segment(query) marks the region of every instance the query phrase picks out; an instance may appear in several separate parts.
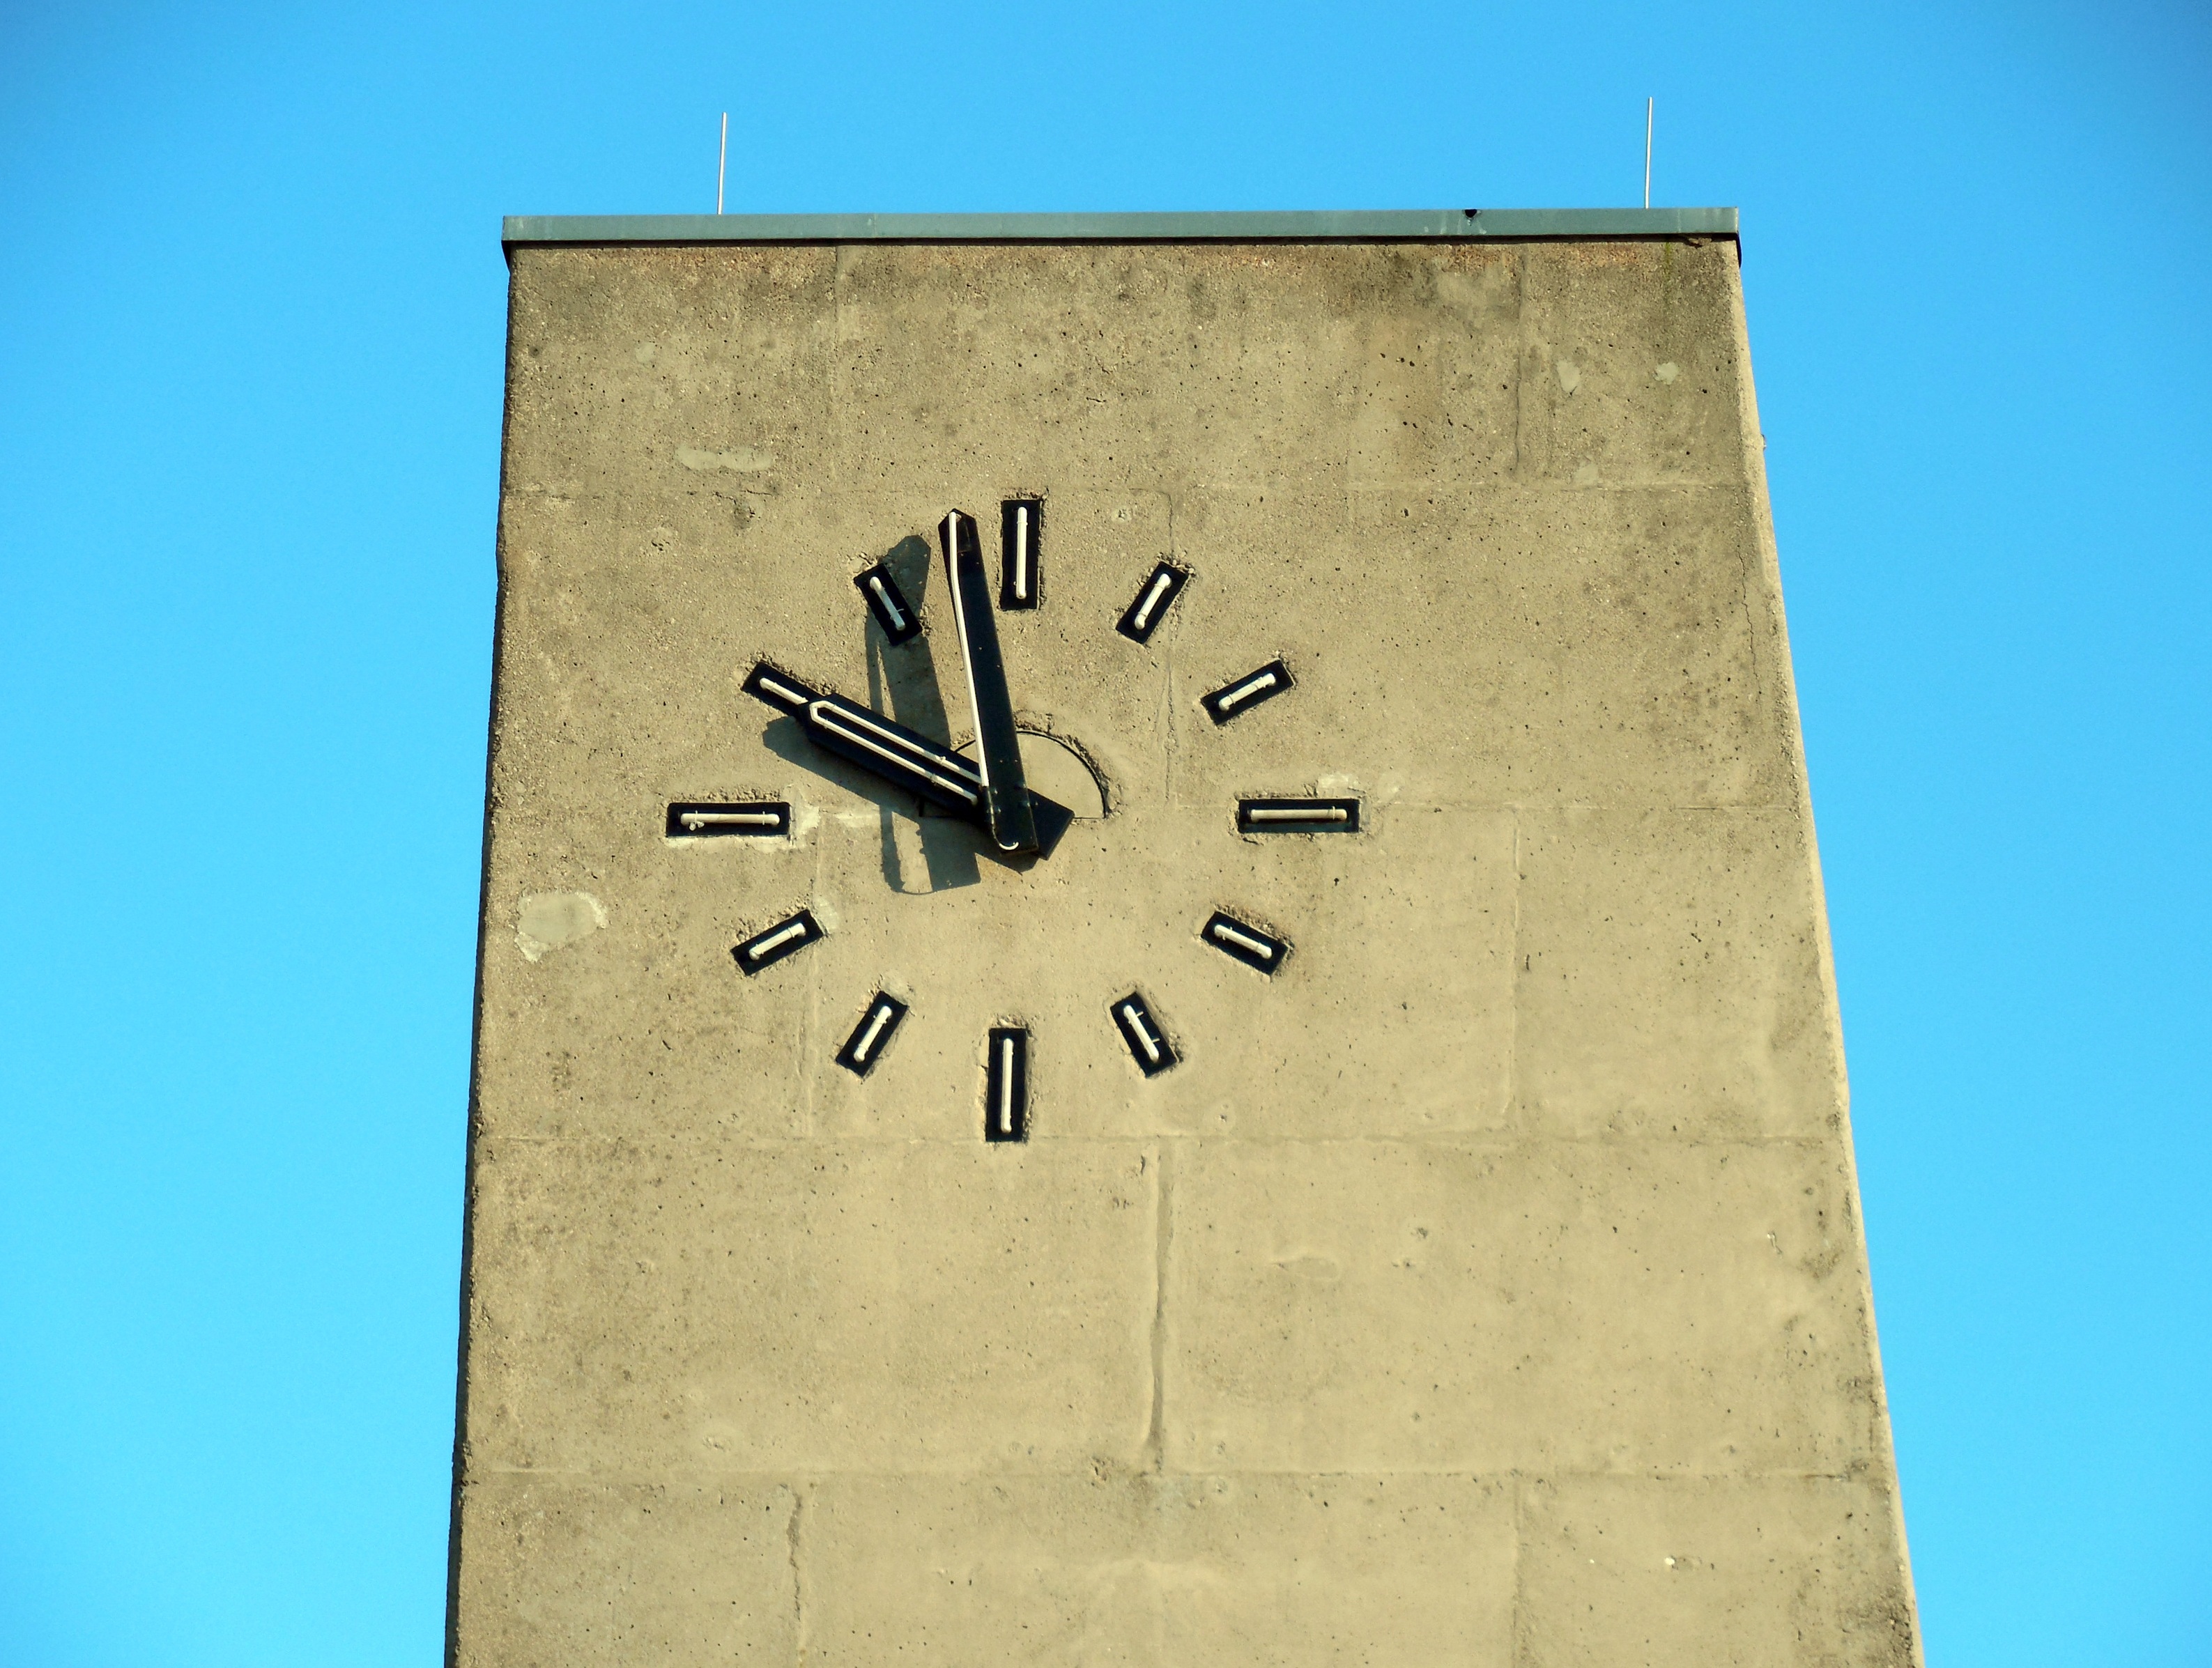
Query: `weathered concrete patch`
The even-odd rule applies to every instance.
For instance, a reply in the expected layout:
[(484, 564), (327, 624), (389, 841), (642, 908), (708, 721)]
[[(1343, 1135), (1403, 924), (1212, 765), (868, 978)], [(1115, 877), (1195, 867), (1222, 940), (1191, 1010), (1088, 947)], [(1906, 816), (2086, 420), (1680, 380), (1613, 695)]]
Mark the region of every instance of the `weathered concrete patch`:
[(789, 1540), (798, 1499), (791, 1488), (771, 1482), (605, 1483), (590, 1479), (493, 1473), (464, 1489), (459, 1536), (468, 1554), (461, 1578), (463, 1603), (488, 1623), (460, 1641), (453, 1660), (463, 1668), (555, 1661), (572, 1668), (611, 1668), (634, 1662), (793, 1661), (798, 1653), (798, 1616)]
[(766, 470), (774, 466), (772, 454), (752, 448), (740, 446), (726, 451), (712, 452), (689, 446), (679, 446), (676, 452), (677, 461), (685, 468), (696, 470), (726, 470), (738, 472), (756, 472)]

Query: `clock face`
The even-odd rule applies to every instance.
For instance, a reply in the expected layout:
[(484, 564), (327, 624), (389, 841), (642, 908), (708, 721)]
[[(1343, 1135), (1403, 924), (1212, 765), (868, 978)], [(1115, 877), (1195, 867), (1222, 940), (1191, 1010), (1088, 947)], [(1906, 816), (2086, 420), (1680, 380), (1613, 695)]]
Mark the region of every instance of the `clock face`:
[[(1019, 1143), (1036, 1136), (1304, 1124), (1356, 1134), (1370, 1096), (1447, 1093), (1449, 1077), (1400, 1039), (1465, 995), (1451, 974), (1374, 959), (1367, 946), (1463, 913), (1480, 883), (1424, 888), (1423, 863), (1377, 864), (1387, 808), (1362, 766), (1371, 739), (1330, 694), (1327, 660), (1286, 645), (1316, 606), (1283, 607), (1285, 589), (1314, 590), (1282, 553), (1240, 563), (1237, 550), (1162, 553), (1138, 503), (1048, 490), (1005, 494), (981, 513), (938, 508), (878, 527), (872, 559), (830, 547), (784, 579), (772, 621), (750, 618), (749, 654), (731, 666), (737, 751), (711, 773), (744, 786), (717, 794), (693, 779), (652, 812), (672, 856), (713, 893), (726, 930), (717, 981), (760, 1054), (806, 1078), (813, 1116), (857, 1127)], [(1270, 1090), (1319, 1072), (1337, 1091), (1286, 1113)], [(775, 1016), (804, 1001), (814, 1058), (786, 1061), (792, 1034)]]
[[(952, 510), (935, 527), (942, 563), (913, 535), (854, 577), (850, 593), (826, 595), (868, 664), (867, 691), (836, 688), (836, 668), (800, 668), (794, 657), (764, 657), (745, 673), (743, 688), (769, 711), (760, 750), (809, 767), (829, 797), (851, 793), (875, 803), (886, 840), (881, 892), (846, 900), (837, 919), (866, 930), (884, 972), (876, 988), (848, 991), (853, 1024), (833, 1062), (857, 1080), (890, 1079), (903, 1033), (938, 1032), (899, 1089), (925, 1094), (958, 1046), (946, 1028), (975, 1028), (975, 1071), (937, 1085), (941, 1096), (972, 1095), (984, 1143), (1026, 1140), (1037, 1101), (1051, 1116), (1051, 1090), (1033, 1091), (1033, 1057), (1085, 1078), (1119, 1058), (1138, 1083), (1173, 1071), (1204, 1038), (1167, 1021), (1177, 995), (1244, 978), (1279, 979), (1292, 956), (1278, 894), (1264, 906), (1233, 875), (1268, 866), (1244, 845), (1351, 837), (1360, 832), (1360, 796), (1287, 782), (1254, 793), (1216, 771), (1219, 802), (1193, 831), (1218, 846), (1211, 907), (1191, 921), (1188, 887), (1164, 887), (1143, 844), (1171, 828), (1161, 783), (1127, 774), (1156, 714), (1126, 707), (1116, 735), (1111, 708), (1066, 711), (1075, 685), (1137, 666), (1158, 674), (1190, 573), (1165, 559), (1137, 574), (1124, 610), (1017, 639), (1041, 664), (1006, 659), (997, 617), (1046, 610), (1044, 497), (1006, 498), (995, 516), (995, 562), (986, 562), (978, 519)], [(1194, 700), (1212, 728), (1297, 718), (1293, 705), (1265, 711), (1297, 687), (1285, 658), (1224, 640), (1206, 659), (1230, 667), (1241, 652), (1261, 657)], [(762, 798), (671, 802), (663, 822), (667, 840), (795, 840), (793, 801)], [(793, 977), (792, 963), (830, 937), (818, 910), (801, 902), (738, 940), (729, 955), (744, 979)], [(1092, 992), (1114, 988), (1087, 1016), (1048, 997), (1035, 975), (1040, 953)], [(996, 987), (992, 1024), (979, 1024), (975, 998)]]

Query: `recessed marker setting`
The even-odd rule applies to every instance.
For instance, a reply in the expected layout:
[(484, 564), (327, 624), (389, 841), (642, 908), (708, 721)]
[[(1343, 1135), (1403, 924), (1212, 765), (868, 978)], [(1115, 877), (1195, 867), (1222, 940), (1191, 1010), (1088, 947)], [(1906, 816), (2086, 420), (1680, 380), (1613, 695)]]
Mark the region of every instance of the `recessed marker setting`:
[(1117, 624), (1116, 629), (1123, 635), (1140, 644), (1147, 642), (1190, 577), (1187, 572), (1163, 561), (1148, 578)]
[(1272, 976), (1278, 970), (1291, 948), (1288, 943), (1220, 911), (1215, 911), (1200, 932), (1206, 942), (1237, 960)]
[(991, 1028), (988, 1036), (985, 1080), (985, 1137), (988, 1143), (1025, 1141), (1028, 1131), (1027, 1059), (1030, 1035), (1025, 1027), (1007, 1026)]
[(1292, 682), (1285, 664), (1279, 658), (1202, 697), (1200, 704), (1218, 726), (1292, 688)]
[(787, 714), (797, 715), (819, 697), (818, 692), (764, 660), (757, 664), (742, 685), (745, 693)]
[(1180, 1059), (1141, 994), (1133, 991), (1111, 1004), (1112, 1017), (1140, 1071), (1147, 1077), (1156, 1076), (1176, 1064)]
[(1285, 833), (1358, 832), (1360, 804), (1357, 798), (1286, 798), (1239, 799), (1236, 822), (1241, 834)]
[(886, 565), (879, 563), (856, 576), (854, 582), (861, 593), (873, 617), (892, 645), (904, 644), (921, 631), (920, 615), (899, 588)]
[(858, 1076), (866, 1077), (879, 1059), (908, 1010), (908, 1005), (884, 992), (878, 991), (836, 1058), (836, 1063)]
[(791, 808), (787, 802), (760, 801), (733, 803), (692, 802), (672, 803), (668, 805), (665, 831), (668, 839), (732, 837), (787, 837), (791, 824)]
[(750, 977), (824, 936), (823, 930), (809, 911), (802, 909), (793, 916), (766, 929), (733, 948), (732, 954), (740, 972)]
[(1002, 580), (999, 607), (1003, 610), (1032, 610), (1037, 607), (1041, 592), (1041, 543), (1042, 500), (1035, 499), (1011, 499), (1002, 503)]

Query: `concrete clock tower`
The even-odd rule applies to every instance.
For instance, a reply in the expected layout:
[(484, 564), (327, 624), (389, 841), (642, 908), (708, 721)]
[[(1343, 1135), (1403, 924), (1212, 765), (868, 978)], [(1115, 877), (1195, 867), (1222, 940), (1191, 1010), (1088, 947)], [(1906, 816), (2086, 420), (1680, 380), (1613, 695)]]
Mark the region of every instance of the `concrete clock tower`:
[(1839, 1030), (1744, 331), (1733, 210), (510, 220), (512, 294), (453, 1565), (451, 1660), (467, 1668), (626, 1665), (1910, 1665), (1919, 1659), (1853, 1173)]

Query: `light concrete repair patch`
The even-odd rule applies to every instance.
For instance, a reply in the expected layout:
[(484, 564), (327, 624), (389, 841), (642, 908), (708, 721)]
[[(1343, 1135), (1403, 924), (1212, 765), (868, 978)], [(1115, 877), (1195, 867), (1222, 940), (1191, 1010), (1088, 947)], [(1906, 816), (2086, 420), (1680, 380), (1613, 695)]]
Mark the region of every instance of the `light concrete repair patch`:
[(725, 470), (738, 472), (758, 472), (772, 468), (775, 461), (770, 454), (753, 448), (742, 446), (722, 452), (709, 452), (689, 446), (679, 446), (676, 452), (678, 462), (686, 469), (696, 470)]
[(526, 959), (534, 963), (550, 952), (585, 938), (606, 925), (606, 912), (599, 901), (587, 892), (526, 895), (521, 898), (516, 942)]

